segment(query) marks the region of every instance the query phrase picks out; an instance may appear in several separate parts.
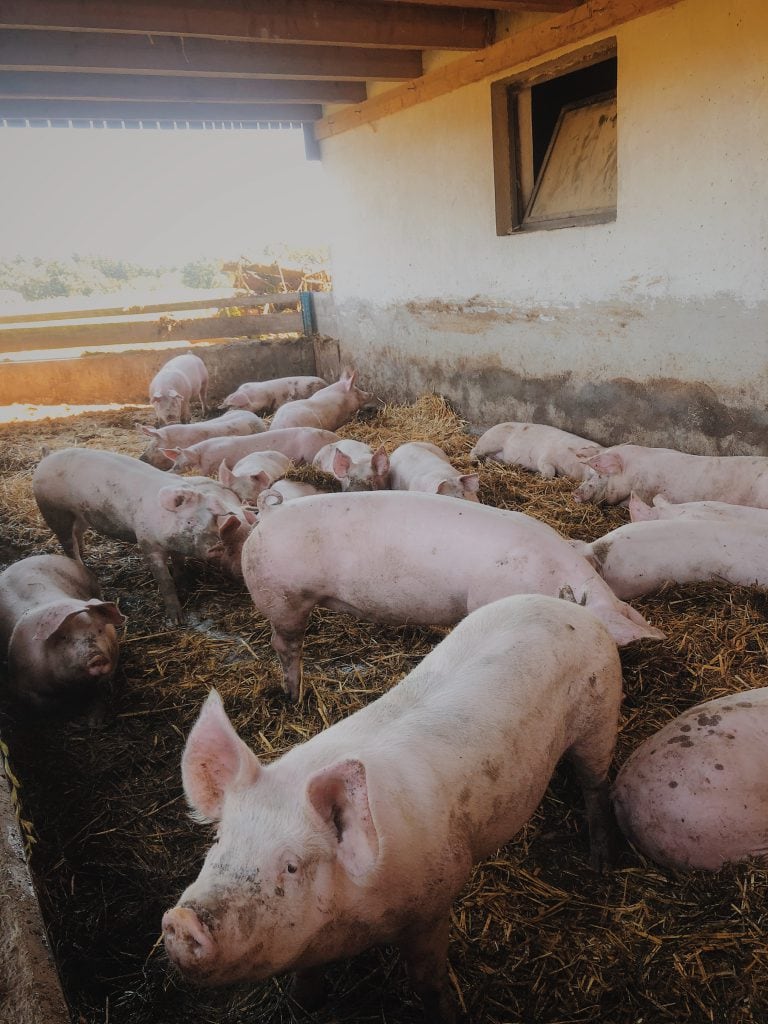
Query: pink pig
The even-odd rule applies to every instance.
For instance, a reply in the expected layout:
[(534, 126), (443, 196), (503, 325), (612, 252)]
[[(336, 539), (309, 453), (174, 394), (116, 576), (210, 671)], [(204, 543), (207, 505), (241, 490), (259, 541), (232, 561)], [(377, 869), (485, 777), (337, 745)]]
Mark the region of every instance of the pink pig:
[(288, 457), (277, 451), (253, 452), (239, 460), (231, 471), (223, 460), (219, 466), (218, 479), (223, 486), (235, 492), (243, 503), (250, 504), (255, 503), (260, 493), (271, 486), (273, 482), (284, 476), (293, 464)]
[(372, 399), (372, 395), (355, 387), (356, 373), (347, 371), (338, 381), (314, 393), (310, 398), (286, 403), (278, 409), (273, 418), (270, 429), (277, 429), (289, 427), (314, 427), (334, 431), (351, 419), (359, 409)]
[(195, 397), (199, 399), (203, 414), (205, 414), (208, 379), (208, 372), (201, 358), (193, 354), (184, 354), (173, 358), (165, 363), (151, 381), (149, 388), (150, 403), (154, 406), (158, 423), (166, 424), (180, 421), (186, 423), (190, 417), (190, 400)]
[(313, 466), (323, 472), (333, 475), (341, 484), (343, 491), (352, 490), (383, 489), (388, 487), (390, 466), (389, 459), (382, 445), (374, 452), (367, 444), (351, 439), (342, 439), (325, 446), (318, 452), (313, 461)]
[(64, 709), (99, 696), (99, 689), (113, 677), (118, 659), (118, 644), (116, 628), (126, 621), (114, 603), (102, 601), (99, 586), (94, 576), (79, 562), (61, 555), (37, 555), (18, 561), (0, 574), (0, 648), (7, 651), (10, 684), (14, 694), (35, 706), (47, 709)]
[(81, 559), (83, 534), (89, 528), (114, 539), (137, 544), (158, 585), (169, 617), (178, 623), (183, 620), (182, 610), (167, 564), (168, 557), (223, 560), (227, 566), (238, 565), (240, 550), (254, 516), (243, 509), (234, 494), (209, 479), (170, 480), (167, 474), (128, 456), (96, 449), (70, 448), (51, 453), (40, 461), (33, 476), (33, 491), (42, 516), (70, 557)]
[(723, 500), (736, 504), (768, 507), (768, 458), (755, 456), (698, 456), (670, 449), (645, 447), (633, 445), (619, 445), (602, 451), (599, 455), (586, 458), (586, 465), (591, 471), (574, 493), (575, 501), (584, 502), (616, 504), (629, 498), (632, 491), (644, 500), (659, 494), (673, 503), (712, 499)]
[(551, 527), (526, 515), (466, 502), (447, 502), (438, 495), (387, 490), (316, 496), (263, 509), (242, 551), (243, 575), (255, 606), (272, 624), (272, 642), (283, 666), (285, 690), (295, 699), (299, 694), (303, 637), (311, 611), (318, 606), (349, 613), (373, 622), (451, 625), (474, 609), (511, 593), (538, 592), (556, 596), (566, 592), (585, 605), (606, 624), (616, 642), (624, 644), (641, 637), (663, 637), (634, 610), (618, 600), (592, 567)]
[(583, 457), (599, 454), (603, 447), (579, 436), (549, 425), (523, 422), (503, 422), (492, 427), (481, 436), (469, 455), (475, 460), (487, 457), (512, 465), (518, 465), (525, 469), (538, 472), (547, 479), (562, 476), (581, 482), (589, 472)]
[(390, 483), (393, 490), (421, 491), (478, 502), (479, 478), (477, 474), (462, 474), (452, 466), (446, 454), (436, 445), (426, 442), (409, 442), (398, 447), (392, 454), (390, 461)]
[(268, 414), (287, 402), (307, 398), (319, 390), (328, 386), (327, 381), (317, 376), (299, 376), (280, 378), (259, 382), (245, 382), (223, 400), (222, 406), (240, 409), (246, 409), (256, 413)]
[(305, 1006), (317, 999), (321, 965), (387, 942), (399, 946), (429, 1021), (450, 1024), (456, 1016), (447, 967), (450, 910), (475, 865), (513, 837), (531, 817), (542, 798), (559, 759), (566, 754), (579, 780), (586, 803), (593, 866), (600, 869), (608, 857), (610, 843), (606, 775), (615, 744), (622, 680), (616, 647), (604, 626), (583, 608), (545, 596), (508, 597), (473, 612), (389, 693), (264, 766), (234, 730), (215, 691), (210, 694), (188, 738), (182, 760), (183, 790), (198, 820), (217, 823), (217, 838), (199, 874), (162, 921), (166, 951), (188, 980), (207, 986), (261, 980), (289, 971), (298, 972), (294, 994)]
[(663, 520), (678, 518), (688, 519), (739, 520), (758, 525), (768, 526), (768, 509), (716, 501), (698, 501), (679, 503), (672, 503), (660, 495), (654, 497), (652, 506), (647, 504), (634, 493), (630, 496), (628, 506), (632, 522)]
[(266, 423), (255, 414), (245, 411), (231, 411), (221, 416), (210, 420), (187, 424), (173, 424), (158, 428), (140, 425), (140, 430), (151, 439), (149, 445), (140, 457), (141, 461), (148, 463), (156, 468), (167, 470), (174, 464), (164, 453), (164, 449), (180, 449), (210, 438), (224, 436), (244, 436), (266, 431)]
[(283, 453), (297, 465), (311, 463), (315, 455), (324, 445), (338, 441), (338, 436), (333, 432), (310, 427), (296, 428), (291, 427), (279, 430), (270, 430), (257, 436), (226, 438), (215, 438), (195, 444), (183, 449), (165, 449), (164, 454), (173, 461), (172, 472), (178, 472), (188, 469), (194, 469), (206, 476), (217, 471), (223, 460), (230, 470), (239, 460), (252, 453), (274, 450)]
[(644, 741), (632, 754), (618, 773), (611, 795), (618, 824), (633, 844), (645, 855), (660, 864), (679, 869), (699, 869), (715, 871), (728, 864), (754, 857), (765, 861), (768, 850), (768, 687), (727, 695), (692, 707)]

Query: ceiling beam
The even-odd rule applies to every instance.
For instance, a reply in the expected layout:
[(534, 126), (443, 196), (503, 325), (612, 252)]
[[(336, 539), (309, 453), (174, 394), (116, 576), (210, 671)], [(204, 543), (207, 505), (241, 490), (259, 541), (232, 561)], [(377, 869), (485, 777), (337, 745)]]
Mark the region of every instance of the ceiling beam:
[(561, 48), (571, 46), (599, 33), (609, 31), (626, 22), (673, 6), (682, 0), (590, 0), (573, 11), (544, 20), (518, 32), (481, 51), (457, 59), (435, 71), (324, 118), (315, 125), (316, 139), (326, 139), (398, 112), (502, 72), (510, 73)]
[(370, 0), (358, 0), (353, 5), (335, 0), (209, 0), (141, 0), (129, 3), (124, 0), (4, 0), (0, 7), (0, 28), (34, 28), (178, 35), (261, 42), (322, 44), (404, 48), (478, 49), (491, 42), (492, 20), (484, 10), (437, 9), (406, 2), (393, 6)]
[(33, 30), (1, 30), (0, 35), (0, 70), (148, 73), (176, 75), (204, 75), (352, 80), (380, 79), (403, 80), (422, 74), (421, 52), (413, 50), (342, 48), (300, 45), (290, 46), (162, 36)]
[(311, 104), (276, 104), (169, 102), (144, 102), (81, 100), (31, 99), (0, 98), (0, 118), (66, 119), (155, 120), (182, 120), (286, 121), (305, 122), (316, 121), (321, 116), (322, 108)]
[(353, 81), (344, 82), (301, 80), (163, 76), (159, 75), (97, 74), (34, 72), (0, 72), (0, 98), (47, 99), (180, 101), (185, 102), (256, 102), (333, 103), (360, 102), (366, 98), (366, 83)]
[[(419, 4), (444, 8), (491, 9), (512, 13), (519, 12), (562, 12), (571, 10), (587, 0), (418, 0)], [(379, 2), (398, 7), (402, 6), (409, 0), (379, 0)], [(349, 4), (354, 4), (357, 0), (339, 0)]]

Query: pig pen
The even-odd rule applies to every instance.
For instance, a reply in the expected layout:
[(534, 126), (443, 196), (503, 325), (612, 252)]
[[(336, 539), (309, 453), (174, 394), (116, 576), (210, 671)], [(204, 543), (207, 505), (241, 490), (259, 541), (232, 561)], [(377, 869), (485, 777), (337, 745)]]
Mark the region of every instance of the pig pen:
[[(86, 560), (128, 617), (108, 720), (101, 726), (24, 717), (0, 699), (0, 728), (16, 778), (34, 878), (73, 1019), (78, 1024), (234, 1024), (293, 1021), (407, 1024), (423, 1019), (395, 949), (377, 949), (330, 967), (328, 1005), (310, 1016), (291, 1005), (286, 978), (223, 990), (195, 990), (173, 973), (159, 940), (160, 917), (197, 873), (213, 832), (188, 819), (178, 767), (184, 741), (210, 686), (217, 686), (235, 726), (265, 762), (367, 703), (400, 680), (441, 638), (446, 630), (373, 625), (326, 612), (314, 613), (306, 640), (303, 700), (294, 707), (280, 694), (278, 662), (269, 645), (269, 626), (254, 613), (245, 587), (204, 566), (191, 566), (179, 590), (191, 623), (167, 629), (157, 588), (133, 547), (89, 535)], [(591, 872), (579, 789), (566, 770), (558, 770), (541, 807), (526, 828), (494, 857), (478, 866), (452, 911), (450, 973), (461, 1005), (476, 1022), (603, 1022), (609, 1024), (673, 1021), (762, 1024), (768, 1019), (767, 877), (762, 865), (747, 864), (711, 874), (662, 870), (625, 846), (615, 870), (601, 877)], [(622, 651), (626, 694), (614, 771), (643, 739), (694, 703), (764, 684), (768, 634), (765, 592), (714, 584), (670, 588), (634, 604), (668, 639), (636, 643)], [(53, 449), (76, 444), (138, 454), (143, 446), (133, 420), (150, 422), (151, 410), (129, 410), (0, 427), (0, 568), (23, 556), (58, 550), (32, 500), (30, 478), (43, 444)], [(572, 537), (590, 541), (627, 520), (626, 510), (575, 505), (570, 496), (573, 484), (487, 462), (479, 469), (484, 502), (531, 513)], [(412, 407), (387, 406), (371, 420), (351, 424), (339, 433), (388, 448), (413, 438), (437, 442), (465, 472), (473, 439), (440, 397), (426, 395)]]

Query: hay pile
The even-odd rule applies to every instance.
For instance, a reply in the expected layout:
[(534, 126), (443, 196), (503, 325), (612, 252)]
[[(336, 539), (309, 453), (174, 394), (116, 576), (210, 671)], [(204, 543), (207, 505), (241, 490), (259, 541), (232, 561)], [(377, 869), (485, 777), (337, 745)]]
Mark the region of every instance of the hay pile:
[[(210, 686), (216, 685), (240, 733), (266, 761), (357, 709), (397, 682), (439, 641), (445, 630), (371, 625), (324, 612), (313, 615), (306, 641), (303, 703), (290, 707), (278, 691), (279, 674), (266, 622), (256, 617), (244, 587), (205, 567), (192, 567), (181, 595), (191, 620), (184, 628), (163, 628), (159, 595), (135, 548), (93, 537), (86, 553), (108, 597), (117, 598), (128, 620), (109, 722), (94, 732), (81, 722), (23, 720), (4, 707), (0, 726), (35, 834), (32, 861), (44, 911), (75, 1021), (85, 1024), (231, 1024), (291, 1021), (408, 1024), (422, 1019), (395, 950), (379, 949), (331, 967), (329, 1005), (309, 1019), (291, 1009), (285, 979), (223, 991), (195, 991), (171, 973), (158, 939), (160, 916), (196, 874), (212, 833), (189, 820), (181, 791), (179, 761), (184, 739)], [(454, 909), (450, 961), (456, 989), (474, 1021), (627, 1024), (668, 1021), (762, 1024), (768, 1019), (767, 879), (764, 870), (748, 865), (712, 874), (665, 872), (626, 849), (616, 870), (602, 878), (589, 871), (580, 795), (571, 777), (558, 771), (540, 810), (517, 838), (476, 870)], [(663, 643), (647, 641), (622, 651), (626, 696), (616, 766), (644, 739), (693, 703), (764, 683), (768, 639), (765, 594), (718, 584), (672, 588), (635, 605), (669, 636)], [(28, 482), (42, 443), (56, 449), (74, 443), (138, 454), (143, 446), (129, 412), (0, 427), (0, 566), (33, 553), (58, 550), (34, 507)], [(488, 464), (480, 468), (483, 500), (536, 515), (570, 536), (590, 540), (627, 520), (626, 511), (575, 505), (569, 481), (547, 481), (510, 467)], [(472, 440), (443, 400), (429, 395), (412, 407), (386, 407), (372, 420), (352, 424), (341, 433), (392, 449), (404, 440), (425, 439), (441, 445), (460, 469), (468, 471)]]

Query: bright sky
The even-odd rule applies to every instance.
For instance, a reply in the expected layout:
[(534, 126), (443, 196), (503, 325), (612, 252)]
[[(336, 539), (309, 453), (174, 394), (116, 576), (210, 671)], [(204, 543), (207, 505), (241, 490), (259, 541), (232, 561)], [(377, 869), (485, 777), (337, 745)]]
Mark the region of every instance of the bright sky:
[(67, 257), (73, 254), (114, 256), (148, 265), (179, 265), (198, 258), (258, 256), (265, 245), (285, 243), (293, 247), (312, 248), (326, 245), (330, 210), (320, 161), (306, 161), (302, 131), (142, 130), (45, 128), (0, 128), (0, 258), (15, 256)]

